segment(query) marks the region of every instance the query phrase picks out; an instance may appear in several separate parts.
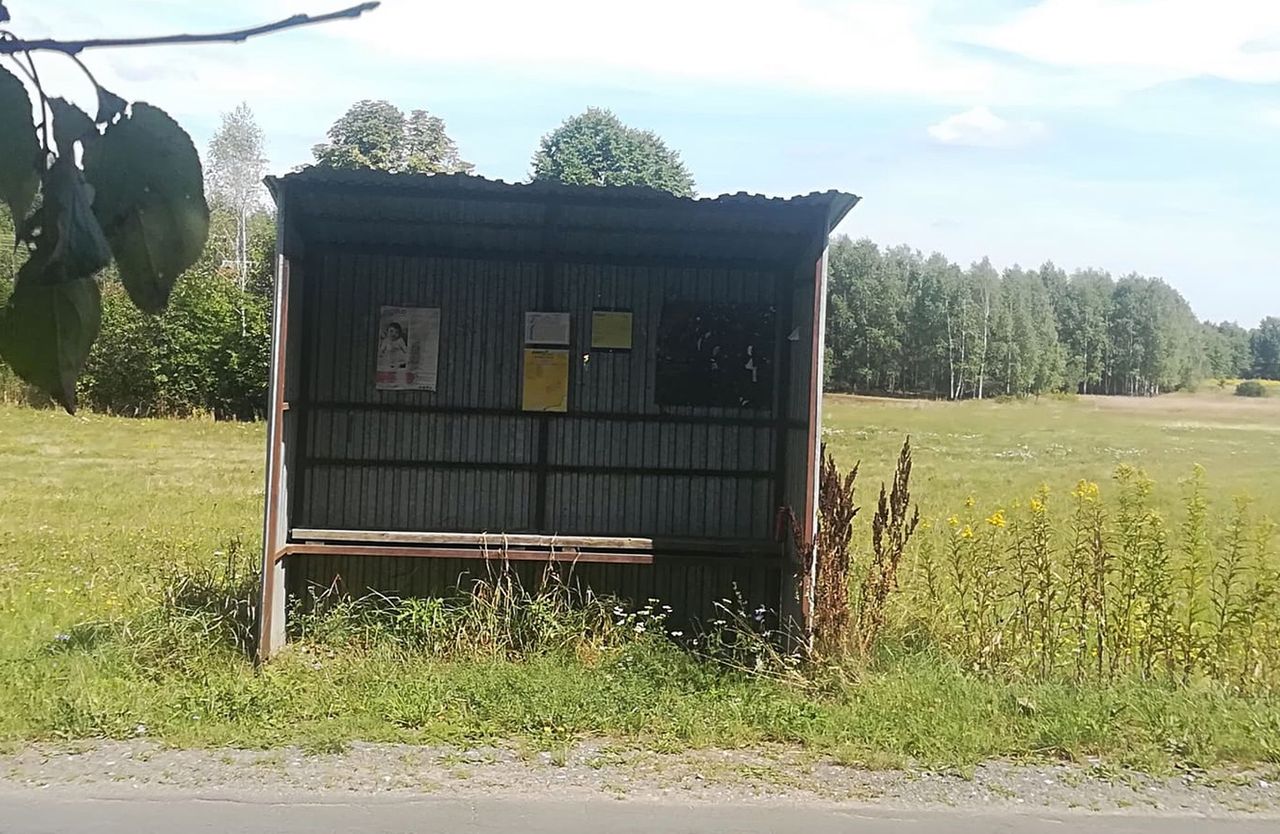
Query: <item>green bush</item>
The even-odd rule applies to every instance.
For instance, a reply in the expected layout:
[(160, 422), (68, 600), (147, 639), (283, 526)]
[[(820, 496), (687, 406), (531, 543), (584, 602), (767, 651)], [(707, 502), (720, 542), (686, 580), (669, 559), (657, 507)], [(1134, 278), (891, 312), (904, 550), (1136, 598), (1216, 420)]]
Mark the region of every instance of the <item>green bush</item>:
[(233, 278), (216, 272), (204, 273), (191, 271), (178, 282), (166, 312), (157, 316), (145, 314), (132, 305), (118, 280), (104, 280), (102, 330), (90, 355), (80, 388), (85, 405), (96, 410), (134, 416), (185, 416), (204, 412), (220, 419), (253, 419), (264, 414), (268, 373), (270, 301), (263, 295), (241, 289)]
[(1254, 380), (1246, 380), (1237, 385), (1235, 391), (1235, 396), (1259, 398), (1267, 396), (1267, 389), (1260, 381)]

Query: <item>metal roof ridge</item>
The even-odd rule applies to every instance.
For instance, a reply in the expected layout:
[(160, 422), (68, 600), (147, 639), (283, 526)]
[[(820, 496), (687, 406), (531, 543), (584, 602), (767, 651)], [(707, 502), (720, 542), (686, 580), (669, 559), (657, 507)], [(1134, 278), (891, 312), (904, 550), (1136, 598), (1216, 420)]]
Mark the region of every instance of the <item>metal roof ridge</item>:
[(763, 203), (785, 203), (810, 202), (825, 199), (841, 202), (850, 201), (848, 207), (839, 212), (841, 217), (861, 199), (856, 195), (836, 189), (786, 196), (768, 195), (744, 191), (692, 197), (676, 195), (653, 187), (636, 185), (614, 186), (579, 185), (550, 181), (508, 182), (502, 179), (462, 173), (396, 173), (367, 169), (344, 169), (326, 168), (312, 165), (283, 175), (268, 175), (263, 181), (273, 196), (277, 195), (279, 186), (294, 181), (305, 183), (338, 185), (345, 184), (420, 186), (425, 190), (431, 188), (427, 183), (453, 184), (462, 189), (501, 191), (506, 190), (599, 196), (603, 192), (634, 198), (648, 198), (659, 202), (666, 201), (700, 204), (746, 202)]

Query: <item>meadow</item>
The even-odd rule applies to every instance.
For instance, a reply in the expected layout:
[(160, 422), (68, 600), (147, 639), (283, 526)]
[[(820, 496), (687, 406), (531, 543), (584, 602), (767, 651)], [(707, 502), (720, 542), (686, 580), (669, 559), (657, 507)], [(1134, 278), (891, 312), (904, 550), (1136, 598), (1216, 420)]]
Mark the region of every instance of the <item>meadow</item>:
[(1142, 397), (1039, 398), (1008, 402), (986, 401), (947, 402), (827, 396), (824, 406), (824, 439), (839, 463), (847, 467), (861, 459), (870, 481), (888, 477), (904, 436), (910, 435), (915, 452), (914, 489), (926, 518), (954, 513), (971, 496), (989, 510), (1029, 498), (1041, 485), (1048, 485), (1051, 495), (1065, 498), (1080, 479), (1096, 482), (1106, 488), (1119, 464), (1129, 464), (1143, 469), (1156, 484), (1156, 504), (1173, 516), (1181, 503), (1179, 482), (1187, 478), (1196, 464), (1204, 467), (1215, 496), (1221, 500), (1243, 492), (1253, 496), (1264, 513), (1280, 519), (1280, 394), (1255, 400), (1231, 396), (1232, 385), (1222, 390), (1213, 385), (1201, 393)]
[[(857, 668), (828, 670), (799, 682), (700, 659), (650, 631), (636, 638), (634, 613), (595, 625), (588, 638), (534, 640), (525, 650), (424, 651), (393, 635), (402, 622), (345, 610), (338, 619), (319, 620), (278, 660), (256, 669), (241, 645), (260, 534), (263, 427), (253, 424), (124, 419), (0, 406), (0, 742), (146, 735), (177, 745), (301, 745), (310, 750), (339, 749), (352, 739), (458, 742), (503, 739), (547, 749), (590, 735), (664, 749), (706, 745), (795, 744), (849, 763), (966, 765), (991, 757), (1103, 757), (1118, 764), (1155, 769), (1280, 760), (1280, 705), (1274, 692), (1248, 693), (1208, 679), (1176, 684), (1122, 676), (1104, 686), (980, 672), (928, 645), (891, 639), (874, 659)], [(1176, 526), (1193, 466), (1204, 466), (1210, 514), (1222, 516), (1237, 493), (1251, 494), (1256, 517), (1280, 517), (1280, 398), (1245, 400), (1215, 390), (1150, 399), (1090, 398), (956, 404), (833, 396), (826, 399), (824, 438), (841, 465), (862, 461), (861, 503), (870, 506), (880, 479), (888, 479), (904, 435), (913, 438), (916, 466), (912, 489), (935, 536), (946, 536), (946, 518), (972, 500), (978, 517), (1028, 501), (1043, 484), (1065, 509), (1079, 480), (1097, 482), (1105, 494), (1120, 463), (1142, 468), (1154, 481), (1150, 502)], [(916, 568), (905, 565), (903, 606), (915, 599)], [(866, 540), (870, 509), (858, 518), (856, 541)]]

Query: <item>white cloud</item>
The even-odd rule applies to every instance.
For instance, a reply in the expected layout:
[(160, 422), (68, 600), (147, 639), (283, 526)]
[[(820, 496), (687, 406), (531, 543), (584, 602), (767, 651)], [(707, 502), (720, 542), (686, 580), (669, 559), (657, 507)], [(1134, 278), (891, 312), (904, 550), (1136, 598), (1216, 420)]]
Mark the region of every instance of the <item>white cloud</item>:
[(394, 54), (413, 64), (512, 68), (533, 76), (609, 78), (631, 83), (638, 75), (782, 88), (927, 97), (931, 100), (971, 100), (991, 87), (994, 70), (986, 61), (952, 52), (936, 34), (929, 12), (932, 0), (850, 0), (838, 3), (795, 0), (651, 0), (645, 3), (600, 2), (596, 0), (475, 0), (469, 3), (431, 4), (402, 0), (388, 0), (377, 11), (353, 22), (324, 29), (326, 36), (357, 39), (384, 55)]
[(1273, 108), (1262, 112), (1261, 117), (1261, 121), (1265, 124), (1272, 127), (1280, 128), (1280, 108)]
[(951, 116), (927, 128), (928, 134), (937, 142), (949, 145), (996, 148), (1009, 148), (1019, 146), (1040, 138), (1046, 134), (1048, 128), (1040, 121), (1011, 121), (998, 116), (985, 106), (979, 106)]
[(1144, 85), (1202, 76), (1252, 83), (1280, 83), (1280, 3), (1268, 0), (1046, 0), (998, 25), (966, 28), (964, 37), (968, 42), (1002, 50), (1052, 66), (1111, 72), (1122, 71), (1129, 82)]

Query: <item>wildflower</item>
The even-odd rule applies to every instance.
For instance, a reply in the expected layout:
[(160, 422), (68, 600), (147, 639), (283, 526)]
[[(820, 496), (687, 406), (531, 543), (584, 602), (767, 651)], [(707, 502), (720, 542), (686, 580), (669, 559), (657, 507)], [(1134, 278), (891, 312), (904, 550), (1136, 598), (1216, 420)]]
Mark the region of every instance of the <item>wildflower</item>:
[(1002, 509), (997, 509), (993, 514), (986, 519), (987, 523), (992, 526), (998, 528), (1002, 528), (1006, 526), (1006, 519)]
[(1099, 496), (1099, 488), (1097, 483), (1084, 480), (1080, 480), (1071, 495), (1078, 499), (1086, 501), (1095, 501)]
[(971, 495), (966, 498), (965, 504), (966, 508), (972, 509), (976, 503), (975, 497)]
[(1045, 506), (1044, 501), (1034, 497), (1030, 499), (1029, 506), (1032, 513), (1037, 514), (1044, 512)]
[(950, 526), (954, 527), (958, 526), (960, 522), (958, 516), (953, 514), (947, 518), (947, 522)]
[(959, 534), (961, 538), (970, 539), (974, 538), (974, 533), (972, 527), (967, 524), (961, 529)]
[(679, 638), (684, 636), (684, 631), (676, 630), (669, 633), (673, 637)]
[(69, 634), (65, 632), (62, 632), (55, 635), (54, 640), (58, 642), (69, 642), (71, 638)]

